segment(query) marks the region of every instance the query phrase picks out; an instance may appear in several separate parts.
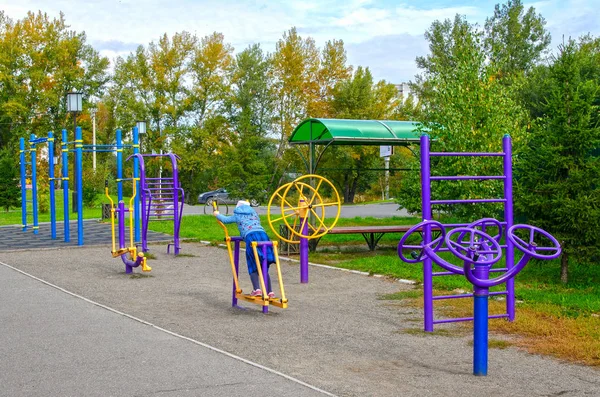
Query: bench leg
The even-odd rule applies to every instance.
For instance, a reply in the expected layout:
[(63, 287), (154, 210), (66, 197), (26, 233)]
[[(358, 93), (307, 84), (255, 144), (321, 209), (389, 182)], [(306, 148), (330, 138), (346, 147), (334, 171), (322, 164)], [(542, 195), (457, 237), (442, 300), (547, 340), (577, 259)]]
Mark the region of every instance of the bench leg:
[(385, 233), (361, 233), (363, 237), (367, 243), (368, 246), (370, 251), (374, 251), (378, 243)]

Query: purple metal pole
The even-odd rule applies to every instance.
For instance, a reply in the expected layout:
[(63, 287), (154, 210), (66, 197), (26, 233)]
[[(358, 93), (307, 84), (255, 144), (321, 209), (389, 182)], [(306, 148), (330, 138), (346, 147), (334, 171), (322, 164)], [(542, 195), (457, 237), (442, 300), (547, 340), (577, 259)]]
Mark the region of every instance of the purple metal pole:
[[(234, 262), (236, 275), (238, 276), (238, 283), (239, 281), (239, 263), (240, 243), (240, 239), (233, 240), (234, 242)], [(236, 289), (235, 280), (232, 281), (233, 286), (232, 301), (232, 307), (236, 307), (237, 305)]]
[[(505, 230), (513, 226), (514, 221), (513, 206), (513, 191), (512, 168), (512, 148), (510, 135), (506, 134), (503, 138), (503, 146), (504, 158), (503, 164), (505, 180), (504, 181), (504, 192), (505, 204), (504, 219), (506, 223)], [(514, 278), (510, 278), (506, 283), (507, 295), (506, 304), (509, 321), (514, 321), (515, 317), (515, 295)], [(505, 254), (506, 268), (509, 270), (514, 267), (514, 246), (510, 239), (506, 238), (506, 245)]]
[[(309, 248), (308, 239), (301, 236), (300, 241), (300, 272), (301, 270), (300, 279), (300, 283), (308, 283), (308, 266)], [(308, 220), (304, 225), (301, 234), (305, 236), (308, 235)], [(306, 218), (300, 218), (301, 225)]]
[[(430, 173), (430, 142), (428, 134), (425, 134), (420, 137), (421, 157), (422, 213), (422, 217), (423, 221), (432, 219), (431, 202)], [(433, 277), (432, 260), (426, 255), (423, 262), (423, 282), (424, 304), (424, 330), (427, 332), (433, 332), (434, 323), (433, 322), (433, 289), (432, 285)], [(428, 244), (431, 240), (431, 230), (429, 226), (425, 226), (423, 233), (423, 244)]]
[[(267, 251), (267, 247), (268, 246), (264, 245), (261, 247), (263, 254), (263, 260), (261, 265), (262, 267), (263, 282), (267, 291), (263, 291), (263, 296), (267, 294), (269, 292), (268, 289), (268, 278)], [(263, 314), (267, 314), (269, 309), (268, 306), (263, 305), (262, 310)]]
[(179, 194), (181, 191), (182, 195), (181, 209), (183, 209), (183, 189), (180, 188), (178, 177), (177, 161), (175, 155), (168, 153), (172, 163), (173, 186), (174, 210), (174, 255), (178, 255), (180, 248), (180, 240), (179, 236), (181, 219), (179, 211)]

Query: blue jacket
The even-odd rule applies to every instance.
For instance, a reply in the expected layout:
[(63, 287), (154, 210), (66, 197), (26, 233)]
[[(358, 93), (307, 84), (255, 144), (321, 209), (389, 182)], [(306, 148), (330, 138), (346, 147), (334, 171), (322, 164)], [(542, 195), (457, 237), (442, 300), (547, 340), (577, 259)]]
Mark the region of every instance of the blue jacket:
[(240, 234), (241, 238), (245, 240), (247, 234), (258, 231), (265, 231), (261, 224), (259, 216), (253, 208), (247, 205), (242, 205), (235, 208), (233, 216), (226, 216), (219, 214), (216, 216), (218, 220), (222, 222), (223, 224), (236, 223)]

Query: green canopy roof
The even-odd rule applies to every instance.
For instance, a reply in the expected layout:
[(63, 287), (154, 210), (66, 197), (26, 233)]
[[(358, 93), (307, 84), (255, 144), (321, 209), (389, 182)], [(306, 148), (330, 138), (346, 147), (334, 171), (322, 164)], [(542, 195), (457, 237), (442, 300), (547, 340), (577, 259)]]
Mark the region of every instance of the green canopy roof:
[(405, 145), (413, 143), (419, 143), (420, 134), (417, 130), (417, 123), (410, 121), (395, 121), (332, 119), (319, 119), (313, 118), (301, 122), (294, 130), (289, 139), (290, 144), (295, 144), (350, 145)]

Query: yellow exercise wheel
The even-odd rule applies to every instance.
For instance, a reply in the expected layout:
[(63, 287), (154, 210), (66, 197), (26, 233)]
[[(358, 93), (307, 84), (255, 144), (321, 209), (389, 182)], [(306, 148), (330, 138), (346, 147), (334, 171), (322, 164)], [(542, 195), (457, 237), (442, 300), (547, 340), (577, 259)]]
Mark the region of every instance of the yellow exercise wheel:
[[(324, 177), (313, 174), (308, 174), (300, 177), (289, 183), (283, 185), (274, 192), (268, 203), (267, 214), (269, 225), (274, 233), (283, 241), (290, 243), (299, 243), (299, 238), (313, 239), (320, 238), (335, 226), (340, 216), (341, 202), (338, 192), (332, 183)], [(325, 193), (332, 196), (332, 201), (327, 201), (323, 198)], [(282, 235), (281, 225), (288, 231), (286, 236)], [(326, 209), (329, 209), (329, 218), (326, 218)], [(336, 216), (331, 216), (334, 211)]]

